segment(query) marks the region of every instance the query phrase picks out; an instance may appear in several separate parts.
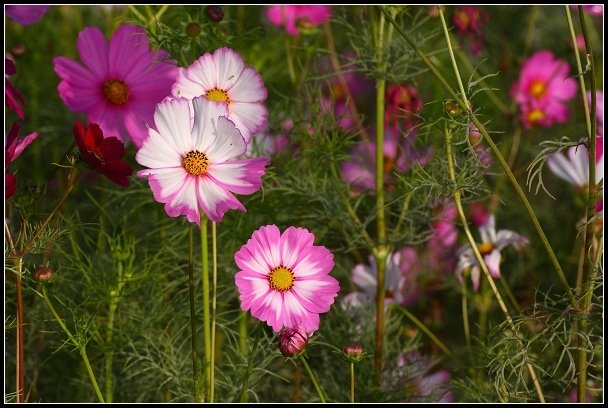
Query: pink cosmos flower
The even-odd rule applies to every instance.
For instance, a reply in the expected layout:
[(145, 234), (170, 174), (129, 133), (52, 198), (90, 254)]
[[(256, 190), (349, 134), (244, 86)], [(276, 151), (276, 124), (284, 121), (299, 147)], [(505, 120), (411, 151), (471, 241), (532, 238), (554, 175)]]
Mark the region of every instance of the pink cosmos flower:
[(39, 136), (39, 132), (34, 132), (21, 139), (18, 138), (20, 128), (20, 124), (14, 123), (9, 131), (6, 141), (5, 160), (5, 198), (9, 198), (14, 194), (16, 187), (16, 177), (14, 174), (8, 173), (8, 167), (23, 151), (27, 147)]
[(437, 215), (436, 220), (432, 222), (433, 232), (428, 242), (428, 248), (430, 255), (430, 264), (435, 268), (440, 268), (452, 270), (453, 264), (453, 253), (457, 240), (458, 232), (454, 222), (457, 216), (456, 208), (453, 202), (449, 201), (435, 210)]
[[(508, 230), (500, 230), (496, 233), (494, 215), (490, 215), (486, 223), (478, 227), (482, 242), (478, 246), (479, 251), (482, 256), (490, 274), (494, 278), (500, 278), (500, 272), (501, 250), (507, 246), (512, 245), (518, 250), (529, 242), (527, 238), (512, 231)], [(462, 275), (465, 270), (470, 268), (471, 278), (474, 290), (477, 291), (479, 286), (481, 270), (470, 244), (465, 244), (457, 250), (458, 262), (455, 273), (462, 285)]]
[(542, 50), (532, 55), (523, 65), (519, 78), (513, 85), (511, 89), (511, 95), (518, 103), (522, 112), (520, 119), (528, 129), (533, 126), (542, 126), (549, 127), (556, 123), (563, 123), (569, 118), (569, 110), (565, 103), (574, 97), (577, 89), (576, 79), (569, 77), (570, 71), (567, 61), (556, 59), (552, 51)]
[(308, 333), (302, 328), (296, 325), (296, 327), (284, 329), (279, 336), (279, 351), (286, 357), (295, 357), (302, 353), (308, 345)]
[(386, 94), (386, 100), (387, 102), (385, 114), (385, 122), (395, 131), (409, 132), (413, 130), (419, 121), (416, 116), (422, 108), (423, 104), (416, 88), (410, 84), (391, 84), (387, 87)]
[(34, 23), (41, 19), (48, 10), (50, 6), (48, 5), (6, 5), (5, 8), (5, 14), (18, 23), (24, 26), (26, 26)]
[(305, 31), (322, 24), (329, 20), (331, 16), (331, 6), (325, 5), (274, 5), (267, 8), (266, 13), (268, 18), (271, 23), (279, 27), (285, 27), (287, 33), (292, 36), (300, 36), (300, 30)]
[(23, 120), (25, 116), (24, 115), (23, 106), (25, 106), (25, 101), (23, 97), (20, 93), (12, 84), (7, 77), (16, 74), (16, 68), (14, 63), (10, 58), (5, 58), (5, 103), (8, 108), (16, 112), (18, 117)]
[(177, 79), (172, 88), (173, 97), (184, 97), (190, 100), (199, 96), (205, 96), (208, 100), (223, 103), (228, 108), (228, 118), (233, 122), (241, 133), (247, 144), (251, 137), (263, 128), (267, 120), (268, 112), (264, 104), (267, 97), (267, 92), (261, 76), (254, 68), (245, 67), (243, 59), (237, 52), (228, 48), (219, 48), (212, 54), (207, 52), (187, 68), (179, 68)]
[(478, 55), (481, 51), (483, 47), (483, 37), (482, 30), (486, 25), (488, 23), (489, 17), (488, 13), (482, 8), (474, 6), (462, 6), (455, 11), (452, 20), (457, 32), (469, 41), (471, 50), (474, 55)]
[(145, 124), (153, 124), (154, 106), (169, 95), (171, 87), (176, 77), (176, 69), (174, 61), (169, 61), (167, 53), (163, 50), (155, 51), (150, 50), (147, 36), (142, 28), (128, 24), (123, 24), (118, 28), (109, 44), (100, 30), (94, 27), (86, 27), (78, 36), (77, 47), (84, 66), (67, 57), (56, 57), (54, 61), (55, 71), (61, 79), (58, 89), (60, 95), (67, 107), (72, 111), (86, 113), (89, 123), (98, 123), (106, 137), (122, 135), (123, 141), (129, 136), (135, 145), (140, 148), (148, 133)]
[(333, 255), (326, 247), (313, 245), (315, 236), (304, 228), (288, 227), (282, 235), (277, 225), (267, 225), (256, 230), (248, 241), (235, 255), (234, 259), (240, 270), (235, 276), (235, 280), (243, 310), (250, 310), (252, 315), (271, 326), (276, 333), (284, 327), (291, 328), (298, 326), (310, 334), (319, 328), (319, 314), (329, 311), (340, 288), (338, 281), (329, 275), (334, 266)]
[(199, 97), (190, 102), (184, 98), (166, 100), (157, 105), (154, 115), (154, 120), (157, 130), (150, 128), (149, 135), (136, 155), (136, 161), (147, 168), (138, 172), (138, 176), (147, 178), (155, 199), (165, 205), (165, 210), (170, 217), (186, 215), (188, 221), (200, 224), (200, 209), (213, 221), (219, 222), (229, 209), (247, 210), (231, 193), (252, 194), (261, 187), (261, 180), (268, 162), (267, 158), (259, 158), (240, 160), (234, 158), (246, 152), (246, 143), (234, 123), (227, 119), (228, 112), (225, 104), (209, 101), (203, 97)]

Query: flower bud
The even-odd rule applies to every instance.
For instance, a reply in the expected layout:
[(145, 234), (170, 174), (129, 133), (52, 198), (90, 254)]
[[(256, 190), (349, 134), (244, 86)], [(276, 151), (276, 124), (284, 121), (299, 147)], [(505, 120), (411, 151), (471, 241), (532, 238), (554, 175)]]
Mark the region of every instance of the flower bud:
[(294, 357), (298, 355), (303, 352), (306, 348), (308, 344), (308, 334), (303, 328), (299, 327), (285, 329), (279, 336), (279, 349), (284, 356), (289, 357)]
[(191, 22), (186, 25), (185, 30), (186, 33), (189, 37), (193, 38), (198, 36), (201, 32), (201, 27), (198, 23), (194, 22)]
[(460, 107), (456, 102), (452, 101), (449, 101), (445, 102), (444, 107), (445, 111), (452, 117), (455, 118), (461, 115), (462, 111)]
[(214, 5), (210, 5), (206, 7), (205, 12), (208, 18), (212, 21), (217, 23), (218, 22), (222, 21), (224, 17), (224, 13), (222, 8), (220, 6)]
[(364, 352), (363, 346), (357, 343), (349, 343), (344, 346), (342, 350), (347, 359), (352, 362), (357, 362), (361, 360), (363, 356)]
[(35, 280), (41, 283), (46, 283), (50, 281), (53, 277), (53, 272), (51, 268), (49, 267), (39, 267), (37, 268), (36, 268), (33, 275)]

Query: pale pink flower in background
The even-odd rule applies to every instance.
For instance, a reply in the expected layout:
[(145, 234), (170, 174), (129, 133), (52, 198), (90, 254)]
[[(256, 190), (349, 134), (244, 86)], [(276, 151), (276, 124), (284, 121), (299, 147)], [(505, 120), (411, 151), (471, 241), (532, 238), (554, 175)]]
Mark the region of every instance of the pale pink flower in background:
[[(482, 256), (490, 274), (495, 279), (500, 277), (501, 250), (512, 244), (517, 250), (521, 248), (529, 242), (527, 238), (512, 231), (508, 230), (502, 230), (496, 231), (494, 215), (490, 215), (486, 223), (478, 227), (482, 242), (478, 246), (479, 251)], [(477, 291), (479, 287), (481, 270), (472, 248), (469, 244), (465, 244), (457, 250), (458, 263), (455, 272), (460, 283), (463, 284), (462, 277), (464, 270), (471, 268), (470, 272), (474, 290)]]
[(277, 225), (267, 225), (256, 230), (246, 244), (236, 253), (234, 259), (240, 271), (234, 276), (239, 295), (242, 310), (249, 310), (253, 316), (266, 323), (277, 333), (283, 328), (292, 328), (298, 326), (310, 335), (319, 328), (319, 314), (328, 312), (336, 297), (340, 288), (337, 280), (329, 275), (334, 266), (333, 255), (326, 247), (314, 245), (314, 235), (304, 228), (288, 227), (282, 235)]
[(476, 126), (472, 122), (469, 127), (469, 140), (473, 148), (475, 154), (480, 163), (487, 167), (491, 165), (492, 161), (492, 156), (489, 149), (484, 146), (482, 139), (483, 137)]
[(445, 369), (438, 370), (433, 372), (430, 358), (417, 352), (410, 352), (404, 355), (398, 357), (396, 367), (385, 375), (392, 378), (387, 381), (388, 385), (393, 386), (404, 386), (411, 390), (412, 394), (411, 398), (405, 402), (416, 403), (447, 403), (454, 402), (454, 397), (451, 391), (451, 374)]
[(457, 243), (458, 232), (454, 223), (457, 217), (457, 211), (453, 202), (449, 201), (435, 210), (437, 214), (436, 218), (432, 223), (433, 232), (427, 244), (430, 255), (430, 264), (435, 268), (442, 268), (445, 270), (453, 270), (453, 255), (454, 249)]
[(24, 26), (30, 25), (40, 20), (49, 9), (50, 5), (5, 5), (5, 15), (6, 15), (16, 22)]
[(267, 122), (268, 111), (264, 104), (267, 97), (267, 92), (262, 77), (253, 67), (246, 67), (240, 54), (229, 48), (221, 48), (212, 53), (206, 53), (187, 68), (179, 68), (177, 79), (172, 88), (173, 97), (184, 97), (190, 100), (199, 96), (203, 96), (212, 101), (224, 104), (228, 110), (228, 118), (233, 122), (241, 133), (246, 143), (250, 142), (251, 137), (261, 130)]
[(331, 6), (325, 5), (274, 5), (266, 8), (266, 15), (271, 23), (279, 27), (284, 27), (287, 33), (292, 36), (299, 36), (301, 32), (320, 25), (328, 21), (331, 16)]
[(468, 40), (473, 55), (478, 55), (483, 48), (483, 44), (484, 42), (482, 30), (487, 24), (489, 19), (489, 15), (483, 8), (475, 6), (463, 6), (455, 10), (453, 16), (452, 21), (458, 34)]
[(209, 101), (203, 97), (199, 97), (190, 102), (184, 98), (166, 100), (157, 105), (154, 115), (154, 122), (157, 130), (150, 128), (149, 135), (136, 155), (136, 161), (147, 168), (138, 172), (138, 176), (147, 178), (155, 199), (159, 202), (165, 204), (165, 210), (170, 217), (186, 215), (188, 221), (200, 224), (200, 210), (212, 221), (220, 222), (228, 209), (237, 209), (246, 212), (245, 208), (231, 193), (250, 195), (260, 189), (268, 158), (256, 158), (240, 160), (234, 158), (246, 152), (246, 143), (234, 123), (227, 119), (228, 112), (225, 104)]
[(100, 30), (95, 27), (88, 27), (80, 32), (77, 42), (78, 51), (84, 66), (67, 57), (55, 57), (53, 61), (56, 74), (62, 79), (57, 90), (68, 108), (75, 112), (87, 113), (88, 123), (98, 123), (105, 137), (121, 137), (124, 142), (128, 135), (136, 147), (140, 147), (148, 134), (146, 124), (152, 126), (155, 106), (170, 94), (171, 87), (176, 77), (176, 62), (168, 60), (169, 56), (164, 50), (154, 51), (150, 50), (148, 38), (143, 29), (132, 24), (123, 24), (115, 32), (109, 44)]
[(567, 62), (556, 58), (552, 52), (547, 50), (542, 50), (537, 52), (525, 61), (518, 79), (511, 88), (511, 95), (518, 103), (522, 112), (520, 118), (526, 127), (539, 126), (551, 127), (556, 123), (564, 123), (568, 118), (570, 113), (566, 103), (575, 96), (577, 88), (576, 80), (570, 77), (570, 69)]
[(422, 108), (423, 104), (416, 88), (410, 84), (389, 84), (386, 90), (386, 100), (385, 123), (396, 132), (412, 132), (416, 126), (420, 122), (416, 116)]
[(16, 68), (14, 62), (10, 59), (5, 57), (5, 103), (7, 107), (15, 112), (19, 118), (23, 120), (25, 116), (23, 108), (25, 105), (25, 101), (23, 97), (13, 84), (9, 81), (8, 77), (16, 74)]
[(273, 134), (267, 129), (252, 139), (248, 145), (247, 145), (246, 157), (269, 156), (277, 154), (287, 149), (290, 143), (289, 137), (293, 128), (293, 120), (287, 119), (281, 125), (281, 133), (277, 134)]
[[(596, 109), (597, 131), (597, 136), (602, 138), (603, 134), (603, 101), (604, 103), (603, 96), (603, 91), (598, 90), (596, 93)], [(587, 91), (587, 100), (591, 108), (591, 91)]]
[(39, 135), (39, 132), (34, 132), (21, 139), (19, 139), (20, 124), (14, 123), (8, 133), (5, 148), (5, 198), (11, 197), (14, 193), (16, 189), (16, 176), (8, 172), (8, 168), (12, 162), (20, 156), (24, 149), (30, 145)]
[[(579, 144), (581, 145), (569, 147), (566, 154), (559, 152), (552, 154), (547, 160), (547, 164), (550, 170), (556, 175), (570, 184), (580, 189), (586, 189), (589, 182), (589, 155), (587, 147), (583, 144)], [(596, 141), (596, 182), (600, 182), (603, 178), (603, 138), (597, 136)]]

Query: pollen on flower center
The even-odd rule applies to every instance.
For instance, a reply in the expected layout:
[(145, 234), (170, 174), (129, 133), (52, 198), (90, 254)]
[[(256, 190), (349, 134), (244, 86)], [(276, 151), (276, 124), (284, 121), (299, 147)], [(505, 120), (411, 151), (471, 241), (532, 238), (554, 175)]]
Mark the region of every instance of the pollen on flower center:
[(102, 89), (105, 97), (109, 102), (115, 105), (122, 105), (127, 102), (130, 94), (129, 89), (125, 82), (121, 80), (111, 79), (104, 82)]
[(545, 82), (540, 80), (533, 80), (530, 84), (529, 91), (532, 96), (538, 99), (544, 96), (547, 90), (547, 88)]
[(205, 93), (205, 96), (208, 100), (218, 102), (224, 102), (228, 104), (231, 102), (229, 97), (227, 91), (218, 88), (214, 88), (209, 90)]
[(295, 279), (294, 275), (291, 269), (282, 265), (278, 267), (271, 270), (268, 276), (269, 285), (271, 289), (281, 292), (284, 292), (289, 290), (293, 287)]
[(209, 160), (205, 154), (197, 150), (193, 150), (188, 152), (182, 160), (182, 167), (190, 174), (194, 176), (198, 176), (203, 174), (206, 172), (209, 165)]
[(543, 119), (545, 115), (544, 111), (540, 109), (532, 109), (528, 114), (528, 120), (530, 123), (534, 123), (539, 121)]
[(483, 242), (485, 243), (482, 243), (478, 246), (480, 254), (483, 256), (484, 255), (486, 255), (490, 253), (494, 250), (494, 246), (493, 244), (488, 242)]

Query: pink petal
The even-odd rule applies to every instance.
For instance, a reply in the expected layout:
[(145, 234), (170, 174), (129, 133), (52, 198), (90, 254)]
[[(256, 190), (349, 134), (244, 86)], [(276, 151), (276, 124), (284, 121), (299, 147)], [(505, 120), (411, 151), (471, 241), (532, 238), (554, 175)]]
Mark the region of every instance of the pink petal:
[(197, 196), (197, 178), (186, 176), (178, 190), (169, 197), (165, 205), (165, 210), (170, 217), (175, 217), (186, 214), (188, 221), (198, 223), (200, 222), (199, 210)]
[(261, 178), (265, 172), (265, 167), (269, 160), (265, 158), (252, 158), (254, 159), (235, 160), (217, 164), (211, 164), (208, 169), (208, 175), (224, 188), (232, 192), (239, 194), (252, 194), (260, 189), (262, 184)]
[(58, 89), (60, 96), (69, 109), (76, 112), (88, 112), (97, 105), (104, 102), (104, 97), (102, 91), (102, 83), (100, 79), (96, 79), (93, 74), (79, 64), (69, 58), (61, 57), (57, 57), (53, 59), (54, 69), (57, 74), (62, 80), (59, 85)]
[(297, 262), (293, 267), (293, 272), (296, 277), (304, 277), (312, 275), (317, 275), (328, 274), (334, 267), (333, 255), (327, 248), (319, 246), (312, 246), (303, 250)]
[(314, 235), (304, 228), (298, 228), (293, 226), (286, 229), (280, 239), (279, 250), (280, 248), (280, 263), (289, 268), (293, 268), (300, 255), (305, 248), (312, 247), (314, 242)]
[(177, 194), (184, 184), (188, 175), (183, 168), (179, 167), (174, 168), (154, 169), (147, 169), (138, 171), (137, 175), (140, 177), (147, 177), (154, 196), (155, 200), (161, 203), (165, 203), (169, 201)]
[(484, 257), (484, 261), (487, 266), (491, 276), (494, 278), (500, 278), (500, 267), (501, 255), (500, 251), (495, 249), (489, 254)]
[(153, 54), (149, 51), (148, 38), (143, 28), (130, 24), (123, 24), (114, 33), (109, 46), (108, 56), (109, 68), (109, 76), (112, 78), (118, 78), (129, 83), (136, 76), (144, 72), (150, 65)]
[(122, 111), (119, 107), (111, 105), (105, 102), (103, 102), (95, 106), (93, 110), (88, 113), (87, 119), (88, 123), (97, 123), (102, 130), (104, 137), (116, 137), (124, 141), (125, 140), (123, 136), (126, 133), (124, 129), (124, 123), (122, 119)]
[(197, 186), (198, 204), (203, 210), (207, 217), (213, 221), (220, 222), (226, 212), (230, 209), (237, 209), (246, 213), (245, 207), (228, 191), (223, 189), (208, 177), (197, 177), (198, 188)]
[(97, 80), (105, 81), (112, 78), (108, 78), (109, 73), (108, 56), (108, 44), (102, 32), (96, 27), (87, 27), (79, 33), (77, 41), (77, 46), (80, 57), (85, 65), (95, 76)]

